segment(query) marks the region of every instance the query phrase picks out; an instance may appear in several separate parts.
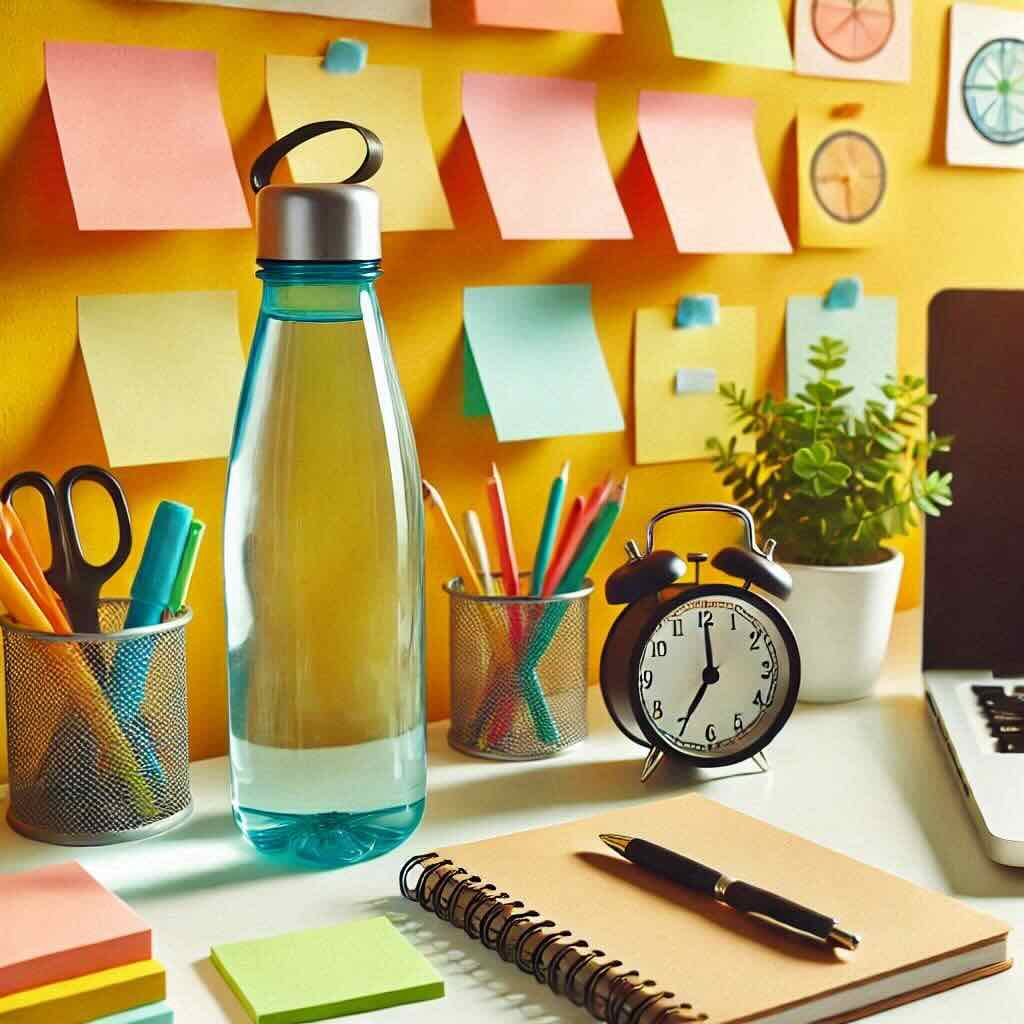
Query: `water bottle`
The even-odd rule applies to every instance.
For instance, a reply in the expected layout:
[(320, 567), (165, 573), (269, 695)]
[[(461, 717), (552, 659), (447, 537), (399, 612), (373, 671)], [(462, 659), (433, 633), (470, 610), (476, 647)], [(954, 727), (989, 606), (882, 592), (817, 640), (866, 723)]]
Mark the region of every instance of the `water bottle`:
[[(382, 145), (371, 131), (345, 121), (305, 125), (276, 142), (254, 162), (251, 178), (257, 197), (258, 276), (263, 282), (262, 302), (237, 413), (227, 481), (224, 535), (232, 802), (235, 821), (245, 837), (263, 853), (323, 866), (351, 864), (387, 853), (411, 835), (423, 813), (426, 783), (423, 597), (423, 518), (420, 474), (411, 425), (388, 342), (374, 284), (381, 272), (379, 197), (363, 184), (382, 163)], [(341, 184), (268, 185), (275, 165), (292, 147), (335, 129), (356, 131), (367, 147), (363, 165)]]

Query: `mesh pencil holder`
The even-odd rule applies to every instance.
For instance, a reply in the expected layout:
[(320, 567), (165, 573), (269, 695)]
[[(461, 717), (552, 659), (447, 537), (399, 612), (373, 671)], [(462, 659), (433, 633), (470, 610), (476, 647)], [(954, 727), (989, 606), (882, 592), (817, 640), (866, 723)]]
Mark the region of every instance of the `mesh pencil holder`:
[(67, 846), (106, 845), (154, 836), (184, 821), (192, 811), (190, 780), (186, 677), (185, 628), (193, 616), (188, 609), (160, 625), (123, 630), (129, 601), (105, 598), (98, 606), (102, 633), (61, 635), (31, 631), (2, 617), (10, 795), (8, 821), (15, 830), (34, 839)]
[(534, 760), (559, 755), (583, 741), (587, 734), (588, 606), (593, 587), (589, 579), (578, 592), (546, 598), (519, 598), (466, 593), (462, 578), (454, 578), (443, 586), (450, 599), (450, 647), (451, 719), (448, 737), (451, 747), (475, 756), (503, 760)]

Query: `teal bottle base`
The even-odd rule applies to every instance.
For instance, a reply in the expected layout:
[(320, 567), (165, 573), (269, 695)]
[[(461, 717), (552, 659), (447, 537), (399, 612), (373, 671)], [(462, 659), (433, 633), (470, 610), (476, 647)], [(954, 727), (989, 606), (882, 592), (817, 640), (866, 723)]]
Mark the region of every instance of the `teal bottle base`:
[(262, 854), (309, 867), (334, 868), (363, 862), (384, 855), (402, 844), (417, 828), (424, 812), (425, 800), (412, 804), (359, 813), (336, 812), (306, 815), (263, 811), (246, 807), (235, 808), (235, 821), (246, 840)]

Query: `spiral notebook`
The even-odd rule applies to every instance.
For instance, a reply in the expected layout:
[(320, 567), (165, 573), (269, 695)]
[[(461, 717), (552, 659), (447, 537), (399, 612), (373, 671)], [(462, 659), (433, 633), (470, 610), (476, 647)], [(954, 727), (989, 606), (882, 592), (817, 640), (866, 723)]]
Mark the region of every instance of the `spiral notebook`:
[[(448, 848), (409, 861), (401, 878), (402, 893), (466, 932), (602, 1020), (618, 1024), (665, 1024), (708, 1019), (716, 1024), (754, 1021), (781, 1024), (852, 1020), (1008, 969), (1007, 925), (972, 908), (693, 794), (625, 809), (566, 824)], [(610, 853), (597, 836), (607, 832), (641, 836), (830, 915), (863, 938), (857, 953), (835, 952), (819, 943), (665, 882)]]

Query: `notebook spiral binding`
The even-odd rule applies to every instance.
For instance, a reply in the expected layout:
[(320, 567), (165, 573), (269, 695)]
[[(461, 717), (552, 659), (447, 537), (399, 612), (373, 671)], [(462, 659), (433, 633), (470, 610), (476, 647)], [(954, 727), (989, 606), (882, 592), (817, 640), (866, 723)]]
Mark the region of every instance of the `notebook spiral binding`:
[[(398, 881), (402, 895), (470, 936), (553, 991), (607, 1024), (686, 1024), (707, 1020), (707, 1015), (695, 1012), (691, 1005), (674, 1002), (675, 994), (661, 989), (653, 979), (642, 980), (637, 970), (625, 970), (625, 965), (566, 930), (483, 879), (433, 852), (412, 858), (403, 867)], [(410, 881), (416, 868), (422, 869), (414, 884)]]

